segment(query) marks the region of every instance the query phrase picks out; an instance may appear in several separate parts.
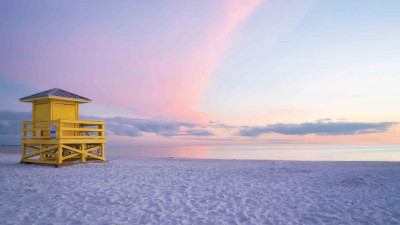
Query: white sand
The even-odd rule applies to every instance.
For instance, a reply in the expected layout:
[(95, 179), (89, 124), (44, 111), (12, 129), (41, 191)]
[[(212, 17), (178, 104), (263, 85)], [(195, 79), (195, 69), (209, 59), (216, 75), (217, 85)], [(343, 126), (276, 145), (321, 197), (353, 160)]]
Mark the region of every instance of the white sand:
[(60, 168), (19, 164), (19, 155), (12, 152), (21, 147), (0, 147), (0, 224), (308, 224), (400, 224), (400, 163), (380, 162), (301, 162), (279, 161), (204, 160), (162, 159), (133, 159), (117, 157), (109, 154), (110, 164), (91, 164)]

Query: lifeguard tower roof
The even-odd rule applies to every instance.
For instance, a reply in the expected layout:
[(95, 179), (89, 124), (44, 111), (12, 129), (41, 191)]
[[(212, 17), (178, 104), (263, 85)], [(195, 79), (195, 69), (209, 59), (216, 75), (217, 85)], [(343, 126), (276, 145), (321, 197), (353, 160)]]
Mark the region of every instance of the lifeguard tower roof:
[(86, 103), (91, 102), (91, 100), (85, 97), (80, 96), (58, 88), (54, 88), (49, 90), (34, 94), (26, 97), (20, 98), (20, 101), (23, 102), (30, 102), (36, 99), (43, 98), (50, 98), (63, 99), (67, 99), (77, 101), (82, 103)]

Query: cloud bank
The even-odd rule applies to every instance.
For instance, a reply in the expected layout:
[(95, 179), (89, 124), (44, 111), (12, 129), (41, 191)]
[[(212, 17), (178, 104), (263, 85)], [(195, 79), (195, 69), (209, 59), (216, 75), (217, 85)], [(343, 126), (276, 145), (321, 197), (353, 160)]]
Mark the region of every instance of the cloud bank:
[(188, 130), (184, 133), (187, 135), (198, 136), (212, 136), (216, 135), (212, 132), (204, 129), (193, 129), (192, 130)]
[(262, 134), (269, 133), (276, 133), (286, 135), (301, 135), (314, 134), (323, 136), (328, 135), (353, 135), (358, 134), (377, 133), (381, 133), (386, 132), (388, 128), (398, 123), (393, 122), (372, 123), (352, 122), (325, 122), (323, 121), (330, 121), (325, 119), (315, 123), (289, 124), (275, 124), (264, 126), (248, 127), (241, 129), (238, 133), (239, 136), (256, 137)]
[(21, 132), (22, 126), (22, 121), (31, 121), (32, 117), (30, 112), (22, 112), (4, 111), (0, 111), (0, 135), (22, 135), (22, 130)]
[(118, 136), (125, 136), (134, 137), (143, 136), (143, 132), (148, 133), (153, 133), (157, 135), (166, 137), (179, 136), (212, 136), (215, 134), (205, 129), (191, 129), (198, 126), (197, 124), (185, 122), (173, 121), (166, 120), (160, 119), (144, 119), (121, 117), (114, 117), (102, 118), (94, 117), (82, 116), (83, 119), (90, 120), (104, 120), (106, 123), (106, 129), (111, 133)]
[[(106, 122), (106, 129), (109, 134), (120, 136), (138, 137), (143, 135), (143, 133), (152, 133), (157, 135), (166, 137), (179, 136), (212, 136), (215, 134), (205, 129), (196, 129), (198, 125), (191, 123), (158, 119), (144, 119), (121, 117), (114, 117), (102, 118), (90, 116), (81, 116), (81, 120), (98, 120)], [(31, 112), (22, 112), (0, 111), (0, 135), (22, 135), (21, 131), (22, 127), (22, 121), (31, 121)]]
[[(217, 122), (211, 122), (207, 124), (199, 124), (177, 121), (168, 120), (157, 118), (146, 119), (122, 117), (108, 117), (104, 118), (89, 116), (81, 116), (81, 120), (98, 120), (106, 122), (106, 134), (110, 135), (130, 137), (140, 137), (146, 134), (152, 134), (164, 137), (179, 137), (187, 139), (202, 140), (218, 140), (222, 139), (232, 141), (240, 141), (242, 137), (256, 137), (266, 133), (275, 133), (285, 135), (302, 135), (313, 134), (321, 136), (353, 135), (375, 133), (384, 133), (392, 126), (398, 123), (394, 122), (369, 123), (353, 122), (333, 122), (329, 119), (324, 119), (314, 123), (290, 124), (273, 124), (265, 126), (253, 127), (245, 126), (237, 127)], [(22, 121), (31, 121), (31, 112), (22, 112), (0, 111), (0, 144), (16, 144), (21, 135)], [(272, 139), (270, 140), (278, 140), (274, 143), (293, 143), (293, 140), (285, 139)]]

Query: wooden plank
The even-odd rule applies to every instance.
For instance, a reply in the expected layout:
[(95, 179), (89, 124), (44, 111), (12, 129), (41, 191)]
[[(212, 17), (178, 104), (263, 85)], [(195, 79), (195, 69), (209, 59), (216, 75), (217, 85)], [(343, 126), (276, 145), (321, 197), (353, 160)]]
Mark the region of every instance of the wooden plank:
[(59, 143), (66, 144), (79, 144), (83, 143), (88, 144), (95, 144), (106, 143), (106, 139), (105, 138), (99, 139), (93, 139), (90, 138), (86, 139), (63, 139), (59, 140)]
[(65, 156), (64, 155), (63, 160), (67, 160), (68, 159), (73, 158), (80, 155), (80, 153), (74, 153), (67, 156)]
[[(86, 162), (86, 156), (83, 154), (81, 154), (81, 160), (82, 162)], [(83, 144), (81, 144), (80, 149), (81, 150), (84, 152), (86, 152), (85, 149), (85, 145)]]
[(59, 164), (62, 163), (63, 159), (62, 153), (63, 149), (62, 150), (62, 145), (59, 145), (58, 148), (57, 164), (58, 162)]
[(56, 158), (59, 156), (55, 153), (51, 152), (47, 152), (45, 153)]
[(59, 122), (64, 123), (72, 123), (85, 124), (89, 124), (98, 125), (106, 123), (103, 121), (95, 121), (79, 120), (62, 120)]
[[(35, 131), (39, 128), (26, 128), (27, 129), (22, 129), (23, 133), (25, 131)], [(42, 131), (48, 131), (51, 129), (49, 128), (40, 128)]]
[(104, 160), (104, 158), (100, 156), (93, 154), (77, 149), (75, 149), (66, 145), (62, 145), (63, 148), (66, 148), (71, 150), (72, 151), (83, 154), (89, 156), (93, 157), (94, 158), (101, 159), (99, 160)]
[(74, 131), (89, 132), (98, 132), (105, 131), (104, 129), (88, 128), (64, 128), (61, 130), (68, 131)]
[(49, 151), (53, 150), (54, 149), (59, 147), (57, 146), (51, 146), (53, 147), (43, 149), (42, 146), (44, 145), (41, 145), (41, 150), (36, 150), (36, 152), (32, 153), (29, 154), (22, 157), (23, 159), (30, 158), (34, 156), (41, 155), (41, 158), (43, 158), (43, 153)]
[(39, 160), (28, 159), (24, 159), (22, 160), (21, 161), (21, 162), (25, 162), (36, 163), (53, 164), (57, 164), (57, 162), (55, 161)]
[(83, 143), (90, 144), (95, 144), (106, 143), (106, 139), (104, 138), (98, 139), (88, 138), (84, 139), (83, 138), (79, 139), (21, 139), (20, 143), (23, 144), (35, 145), (44, 144), (79, 144)]
[(27, 145), (26, 148), (34, 151), (39, 151), (40, 149), (41, 148), (37, 148), (32, 146)]
[(96, 146), (85, 150), (86, 152), (90, 152), (97, 149), (102, 148), (100, 146)]
[(47, 150), (53, 150), (58, 148), (58, 145), (54, 145), (56, 146), (52, 146), (45, 149)]
[(63, 136), (60, 138), (65, 139), (98, 139), (103, 138), (105, 137), (99, 136)]
[(59, 144), (59, 140), (51, 139), (53, 140), (47, 139), (21, 139), (21, 143), (26, 144), (32, 145), (47, 144)]
[[(30, 149), (34, 151), (39, 151), (40, 149), (41, 148), (37, 148), (32, 146), (27, 145), (26, 148)], [(53, 146), (46, 149), (47, 150), (51, 150), (56, 149), (56, 146)], [(48, 143), (43, 143), (46, 144)]]
[(22, 147), (23, 148), (22, 151), (22, 156), (23, 158), (26, 154), (26, 144), (23, 144)]
[(74, 151), (79, 149), (77, 149), (73, 148), (69, 146), (62, 144), (61, 147), (67, 149)]
[(45, 149), (48, 150), (53, 150), (58, 148), (58, 145), (53, 146)]
[(50, 139), (50, 136), (42, 136), (38, 137), (32, 136), (28, 136), (24, 139), (34, 139), (38, 140), (43, 139)]
[[(42, 143), (40, 146), (40, 151), (35, 153), (39, 153), (40, 155), (39, 160), (43, 160), (43, 153), (44, 149), (43, 151), (44, 146)], [(34, 154), (33, 152), (32, 154)], [(29, 156), (28, 158), (30, 158)]]
[(55, 157), (45, 157), (41, 160), (48, 161), (56, 161), (57, 158)]

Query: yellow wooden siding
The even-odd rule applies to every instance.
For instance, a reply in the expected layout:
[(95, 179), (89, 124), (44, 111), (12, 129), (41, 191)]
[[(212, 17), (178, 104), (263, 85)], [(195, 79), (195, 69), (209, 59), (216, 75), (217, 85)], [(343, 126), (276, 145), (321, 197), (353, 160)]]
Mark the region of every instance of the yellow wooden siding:
[(39, 103), (35, 103), (35, 108), (34, 106), (35, 111), (34, 116), (34, 127), (36, 131), (35, 132), (35, 136), (45, 136), (50, 135), (49, 131), (42, 130), (41, 128), (47, 128), (49, 127), (50, 115), (50, 106), (49, 102), (37, 102)]
[(76, 104), (68, 104), (55, 102), (53, 110), (53, 120), (63, 119), (68, 120), (75, 120), (77, 119), (76, 108)]
[[(67, 102), (56, 101), (54, 102), (53, 111), (53, 120), (63, 119), (64, 120), (76, 120), (78, 119), (77, 110), (78, 105), (74, 102)], [(63, 131), (62, 135), (71, 136), (78, 135), (78, 133), (74, 134), (76, 133), (73, 131)], [(76, 128), (76, 124), (65, 124), (64, 127), (67, 128)]]
[(40, 104), (36, 104), (35, 111), (35, 120), (36, 122), (43, 121), (49, 121), (50, 119), (49, 108), (50, 110), (49, 103), (42, 103)]
[[(50, 130), (43, 130), (39, 128), (44, 128), (48, 129), (50, 126), (50, 120), (60, 120), (58, 119), (66, 120), (79, 120), (78, 111), (79, 103), (77, 102), (61, 100), (48, 99), (46, 100), (38, 100), (33, 103), (34, 107), (33, 108), (33, 115), (34, 127), (37, 132), (34, 136), (50, 136)], [(64, 131), (63, 135), (70, 136), (78, 135), (79, 137), (79, 132), (73, 131)], [(65, 124), (65, 127), (70, 128), (78, 128), (77, 124)]]

